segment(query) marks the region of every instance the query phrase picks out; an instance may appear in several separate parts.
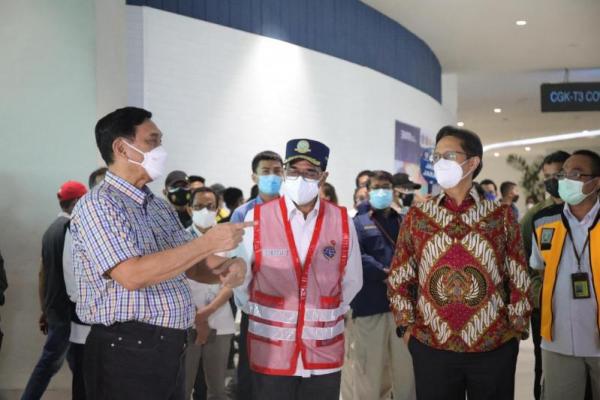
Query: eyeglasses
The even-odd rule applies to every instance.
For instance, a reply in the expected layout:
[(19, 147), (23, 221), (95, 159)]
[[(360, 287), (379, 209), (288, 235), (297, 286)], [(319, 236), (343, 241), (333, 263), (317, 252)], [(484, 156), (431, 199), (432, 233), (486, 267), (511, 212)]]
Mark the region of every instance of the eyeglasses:
[(206, 208), (207, 209), (210, 211), (216, 211), (217, 209), (217, 207), (216, 206), (211, 204), (212, 205), (194, 205), (191, 207), (193, 211), (199, 211)]
[(305, 180), (319, 180), (321, 176), (321, 172), (317, 170), (312, 170), (300, 171), (294, 168), (290, 168), (285, 170), (286, 179), (295, 180), (301, 177)]
[(572, 180), (579, 180), (583, 177), (596, 177), (596, 175), (590, 174), (584, 174), (579, 171), (575, 170), (568, 172), (562, 171), (556, 174), (556, 178), (559, 180), (569, 179)]
[(462, 154), (466, 156), (468, 156), (468, 154), (464, 152), (458, 151), (447, 151), (443, 153), (434, 152), (430, 157), (429, 160), (434, 163), (436, 163), (442, 158), (446, 160), (452, 161), (456, 161), (457, 157), (458, 154)]

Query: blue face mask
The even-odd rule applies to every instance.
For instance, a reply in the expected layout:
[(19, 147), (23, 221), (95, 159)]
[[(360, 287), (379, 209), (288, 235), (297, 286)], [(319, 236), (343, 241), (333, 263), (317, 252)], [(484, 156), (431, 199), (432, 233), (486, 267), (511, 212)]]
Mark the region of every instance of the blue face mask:
[(392, 204), (393, 198), (393, 189), (376, 189), (369, 192), (369, 200), (372, 207), (376, 209), (384, 209), (388, 208)]
[(258, 179), (258, 186), (259, 192), (269, 196), (273, 196), (279, 194), (282, 182), (282, 177), (275, 175), (260, 175)]
[(494, 193), (490, 192), (485, 192), (485, 197), (487, 200), (494, 201), (496, 200), (496, 197)]

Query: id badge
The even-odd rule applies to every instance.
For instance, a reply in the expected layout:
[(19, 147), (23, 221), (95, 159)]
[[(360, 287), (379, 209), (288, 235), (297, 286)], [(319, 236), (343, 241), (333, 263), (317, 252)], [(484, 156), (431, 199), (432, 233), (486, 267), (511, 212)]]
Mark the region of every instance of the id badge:
[(573, 291), (573, 295), (574, 299), (583, 299), (590, 298), (590, 289), (588, 273), (586, 272), (575, 273), (571, 274)]

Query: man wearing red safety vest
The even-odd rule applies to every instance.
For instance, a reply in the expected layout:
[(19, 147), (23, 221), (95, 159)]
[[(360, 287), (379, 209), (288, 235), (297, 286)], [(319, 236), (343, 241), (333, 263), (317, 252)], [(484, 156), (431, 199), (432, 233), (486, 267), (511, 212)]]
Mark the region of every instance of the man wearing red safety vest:
[(258, 206), (247, 214), (246, 221), (255, 221), (252, 232), (246, 232), (247, 239), (240, 245), (239, 252), (253, 267), (245, 282), (235, 293), (238, 302), (249, 316), (248, 353), (253, 376), (253, 398), (258, 399), (339, 400), (341, 368), (344, 358), (344, 314), (349, 310), (349, 304), (362, 286), (362, 270), (360, 250), (354, 226), (348, 218), (346, 209), (319, 199), (319, 189), (326, 179), (329, 148), (320, 142), (306, 139), (298, 139), (287, 142), (284, 179), (281, 198)]

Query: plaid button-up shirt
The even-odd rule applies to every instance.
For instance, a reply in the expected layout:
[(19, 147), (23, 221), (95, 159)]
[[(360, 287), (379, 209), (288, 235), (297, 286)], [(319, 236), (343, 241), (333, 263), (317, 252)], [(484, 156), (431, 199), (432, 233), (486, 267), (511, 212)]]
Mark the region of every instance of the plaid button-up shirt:
[(190, 233), (183, 229), (175, 213), (164, 200), (155, 197), (147, 187), (140, 189), (108, 171), (104, 182), (82, 198), (77, 204), (72, 214), (71, 229), (73, 244), (72, 248), (75, 273), (79, 293), (77, 311), (79, 318), (86, 323), (110, 325), (116, 322), (135, 321), (171, 328), (186, 329), (192, 325), (194, 313), (189, 286), (183, 274), (164, 282), (138, 290), (129, 291), (108, 276), (109, 271), (123, 261), (173, 248), (184, 244), (193, 238)]

